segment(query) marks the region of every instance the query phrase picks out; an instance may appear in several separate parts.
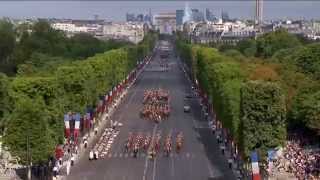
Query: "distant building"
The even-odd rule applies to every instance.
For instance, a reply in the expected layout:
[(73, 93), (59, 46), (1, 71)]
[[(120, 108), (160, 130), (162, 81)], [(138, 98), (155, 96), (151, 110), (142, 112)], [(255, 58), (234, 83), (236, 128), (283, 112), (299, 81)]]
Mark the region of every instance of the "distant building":
[(131, 13), (126, 13), (126, 21), (128, 22), (132, 22), (136, 21), (135, 14)]
[(102, 27), (104, 23), (104, 20), (53, 20), (49, 22), (51, 22), (51, 25), (54, 29), (61, 30), (67, 33), (67, 35), (72, 35), (78, 33), (89, 33), (93, 35), (99, 34), (102, 33)]
[(147, 15), (144, 15), (144, 17), (143, 21), (149, 23), (151, 23), (151, 16), (149, 14), (145, 14)]
[(143, 22), (144, 18), (144, 15), (142, 14), (138, 14), (136, 18), (136, 21), (139, 22)]
[(183, 25), (184, 10), (176, 10), (176, 22), (177, 26)]
[(184, 10), (176, 10), (176, 26), (177, 30), (182, 31), (183, 29), (183, 22), (184, 14)]
[(99, 15), (95, 14), (94, 16), (94, 20), (99, 20)]
[(230, 21), (230, 19), (228, 13), (229, 12), (223, 11), (222, 10), (221, 17), (222, 21), (225, 22)]
[(161, 13), (154, 16), (154, 26), (155, 30), (159, 31), (161, 35), (162, 34), (170, 34), (170, 35), (176, 32), (176, 13)]
[(118, 39), (130, 41), (134, 43), (138, 43), (139, 42), (143, 39), (144, 35), (145, 29), (146, 28), (143, 23), (137, 23), (132, 22), (122, 23), (118, 23), (108, 22), (110, 23), (106, 23), (103, 27), (103, 37), (107, 39)]
[(206, 14), (205, 14), (207, 22), (208, 21), (215, 21), (218, 19), (216, 17), (210, 9), (206, 8)]
[(286, 22), (281, 22), (278, 26), (278, 28), (282, 28), (287, 30), (289, 33), (296, 34), (303, 34), (302, 29), (302, 22), (300, 21), (284, 21)]
[(315, 34), (320, 34), (320, 21), (312, 21), (312, 27), (311, 27)]
[(202, 12), (197, 9), (191, 9), (192, 15), (192, 20), (196, 22), (200, 22), (204, 21), (204, 16), (203, 12)]
[(184, 34), (188, 36), (191, 41), (191, 42), (198, 43), (204, 43), (202, 44), (211, 43), (234, 44), (239, 41), (243, 39), (250, 38), (252, 38), (256, 36), (256, 31), (253, 26), (248, 26), (244, 23), (240, 21), (230, 22), (223, 23), (221, 19), (220, 21), (216, 22), (210, 22), (210, 21), (198, 23), (194, 22), (191, 22), (184, 25)]

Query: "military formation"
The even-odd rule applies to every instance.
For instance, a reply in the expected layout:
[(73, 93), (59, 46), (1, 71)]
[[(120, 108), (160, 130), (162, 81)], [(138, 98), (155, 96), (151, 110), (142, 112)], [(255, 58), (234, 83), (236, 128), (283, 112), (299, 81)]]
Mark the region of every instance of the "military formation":
[(141, 118), (152, 121), (158, 123), (164, 120), (168, 119), (168, 118), (170, 114), (170, 108), (169, 101), (170, 103), (169, 92), (167, 91), (162, 89), (158, 89), (156, 90), (146, 90), (144, 93), (143, 103), (143, 107), (140, 113)]
[[(134, 133), (130, 132), (126, 141), (124, 145), (124, 152), (131, 153), (133, 153), (133, 157), (137, 157), (138, 152), (143, 152), (148, 154), (151, 159), (155, 158), (157, 154), (161, 152), (162, 151), (167, 156), (169, 156), (173, 149), (174, 148), (176, 148), (175, 149), (176, 153), (180, 153), (181, 149), (182, 149), (184, 140), (182, 132), (178, 132), (174, 137), (173, 133), (169, 133), (165, 135), (158, 131), (157, 133), (153, 135), (150, 133), (141, 133), (143, 132)], [(174, 146), (173, 148), (174, 143), (175, 141), (175, 147)]]

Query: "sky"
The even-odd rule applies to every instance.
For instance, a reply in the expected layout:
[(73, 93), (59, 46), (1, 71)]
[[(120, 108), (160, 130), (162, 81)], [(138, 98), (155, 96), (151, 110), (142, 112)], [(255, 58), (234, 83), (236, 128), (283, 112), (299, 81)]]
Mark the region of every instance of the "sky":
[[(152, 15), (161, 12), (173, 12), (177, 9), (184, 9), (186, 2), (188, 2), (190, 8), (197, 8), (203, 11), (207, 8), (211, 9), (219, 17), (222, 11), (227, 11), (232, 18), (242, 18), (251, 19), (254, 17), (255, 1), (251, 0), (241, 0), (235, 1), (229, 0), (221, 1), (217, 0), (205, 1), (153, 1), (149, 0), (141, 1), (73, 1), (21, 1), (17, 0), (15, 1), (0, 1), (0, 16), (14, 18), (61, 18), (84, 19), (93, 19), (94, 15), (99, 15), (99, 18), (114, 21), (124, 21), (126, 12), (135, 13), (148, 13), (150, 8)], [(263, 5), (264, 19), (277, 19), (290, 18), (299, 19), (303, 18), (310, 19), (320, 19), (320, 1), (308, 1), (288, 0), (284, 1), (276, 0), (265, 0)]]

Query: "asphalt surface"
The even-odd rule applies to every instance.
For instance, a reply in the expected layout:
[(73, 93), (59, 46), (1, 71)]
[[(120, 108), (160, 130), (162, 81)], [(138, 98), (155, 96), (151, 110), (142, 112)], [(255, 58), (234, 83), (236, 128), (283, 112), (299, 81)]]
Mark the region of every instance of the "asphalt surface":
[[(120, 132), (114, 140), (109, 153), (105, 157), (95, 161), (88, 161), (88, 151), (71, 170), (71, 172), (67, 178), (69, 180), (210, 180), (216, 179), (231, 180), (235, 178), (232, 172), (228, 167), (226, 159), (221, 153), (215, 137), (211, 132), (207, 122), (203, 117), (198, 99), (194, 97), (188, 100), (185, 99), (186, 94), (192, 93), (191, 84), (188, 80), (180, 67), (177, 59), (172, 55), (169, 56), (169, 72), (162, 72), (159, 63), (160, 55), (157, 51), (154, 58), (147, 66), (135, 83), (130, 89), (127, 96), (110, 119), (123, 123), (123, 126), (119, 128)], [(144, 152), (139, 153), (137, 158), (132, 157), (132, 154), (124, 152), (124, 144), (127, 138), (129, 132), (151, 133), (161, 131), (163, 137), (170, 132), (174, 135), (179, 131), (182, 131), (184, 135), (184, 144), (181, 152), (178, 154), (174, 152), (167, 158), (161, 151), (154, 160), (150, 160)], [(162, 88), (170, 91), (171, 103), (171, 111), (169, 119), (157, 124), (140, 118), (139, 113), (143, 105), (142, 103), (144, 90)], [(182, 110), (184, 105), (191, 105), (191, 113), (186, 113)]]

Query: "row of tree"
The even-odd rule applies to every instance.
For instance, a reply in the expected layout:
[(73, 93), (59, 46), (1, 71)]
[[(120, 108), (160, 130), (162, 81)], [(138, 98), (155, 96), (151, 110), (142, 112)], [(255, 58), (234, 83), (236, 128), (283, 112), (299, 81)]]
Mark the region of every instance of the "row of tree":
[(44, 65), (50, 61), (60, 61), (85, 59), (86, 58), (94, 55), (97, 53), (101, 53), (107, 50), (114, 49), (121, 47), (129, 42), (119, 42), (110, 40), (106, 42), (98, 40), (91, 35), (83, 33), (77, 34), (69, 38), (68, 38), (64, 32), (53, 29), (48, 22), (41, 20), (31, 25), (29, 24), (14, 25), (10, 22), (6, 20), (0, 20), (0, 71), (5, 73), (10, 76), (15, 75), (19, 68), (19, 65), (24, 64), (23, 69), (33, 69)]
[[(292, 60), (292, 56), (299, 57), (305, 57), (308, 61), (310, 66), (315, 67), (319, 60), (320, 56), (313, 49), (320, 48), (319, 44), (302, 44), (299, 39), (282, 30), (260, 36), (257, 40), (247, 40), (238, 44), (238, 46), (226, 49), (222, 52), (213, 48), (190, 44), (185, 41), (181, 38), (178, 38), (176, 45), (181, 57), (190, 68), (193, 78), (198, 80), (201, 88), (208, 94), (210, 100), (213, 104), (217, 117), (228, 130), (242, 150), (243, 154), (247, 157), (251, 151), (257, 149), (264, 153), (268, 149), (281, 145), (285, 142), (287, 131), (287, 126), (292, 127), (298, 124), (303, 125), (313, 131), (320, 134), (319, 103), (319, 84), (315, 73), (311, 72), (305, 72), (305, 68), (297, 64), (299, 58), (294, 59), (294, 63), (288, 62), (285, 58)], [(309, 55), (304, 51), (292, 53), (288, 53), (289, 49), (293, 48), (296, 42), (298, 45), (299, 49), (308, 49)]]
[(156, 39), (156, 34), (150, 33), (145, 36), (143, 41), (137, 45), (129, 45), (118, 49), (110, 50), (86, 59), (63, 63), (56, 66), (50, 71), (44, 74), (20, 75), (14, 78), (10, 78), (1, 73), (0, 79), (0, 89), (1, 119), (2, 129), (4, 136), (4, 143), (9, 149), (12, 154), (21, 157), (22, 163), (26, 163), (27, 137), (28, 139), (33, 163), (39, 163), (47, 161), (48, 157), (52, 155), (56, 145), (63, 142), (64, 130), (63, 115), (70, 111), (84, 113), (87, 107), (94, 107), (97, 103), (100, 96), (104, 95), (125, 78), (128, 74), (136, 65), (138, 61), (143, 59), (153, 49)]
[[(241, 42), (231, 51), (238, 51), (245, 58), (252, 62), (260, 61), (265, 66), (269, 66), (269, 72), (273, 72), (272, 80), (281, 82), (281, 86), (285, 90), (288, 113), (287, 114), (288, 124), (292, 127), (296, 126), (301, 127), (305, 126), (319, 135), (320, 133), (320, 104), (319, 100), (320, 88), (320, 43), (306, 41), (298, 36), (293, 35), (288, 33), (286, 30), (280, 29), (280, 30), (266, 34), (257, 38), (257, 40), (250, 39)], [(244, 53), (249, 49), (252, 49), (251, 54)]]

